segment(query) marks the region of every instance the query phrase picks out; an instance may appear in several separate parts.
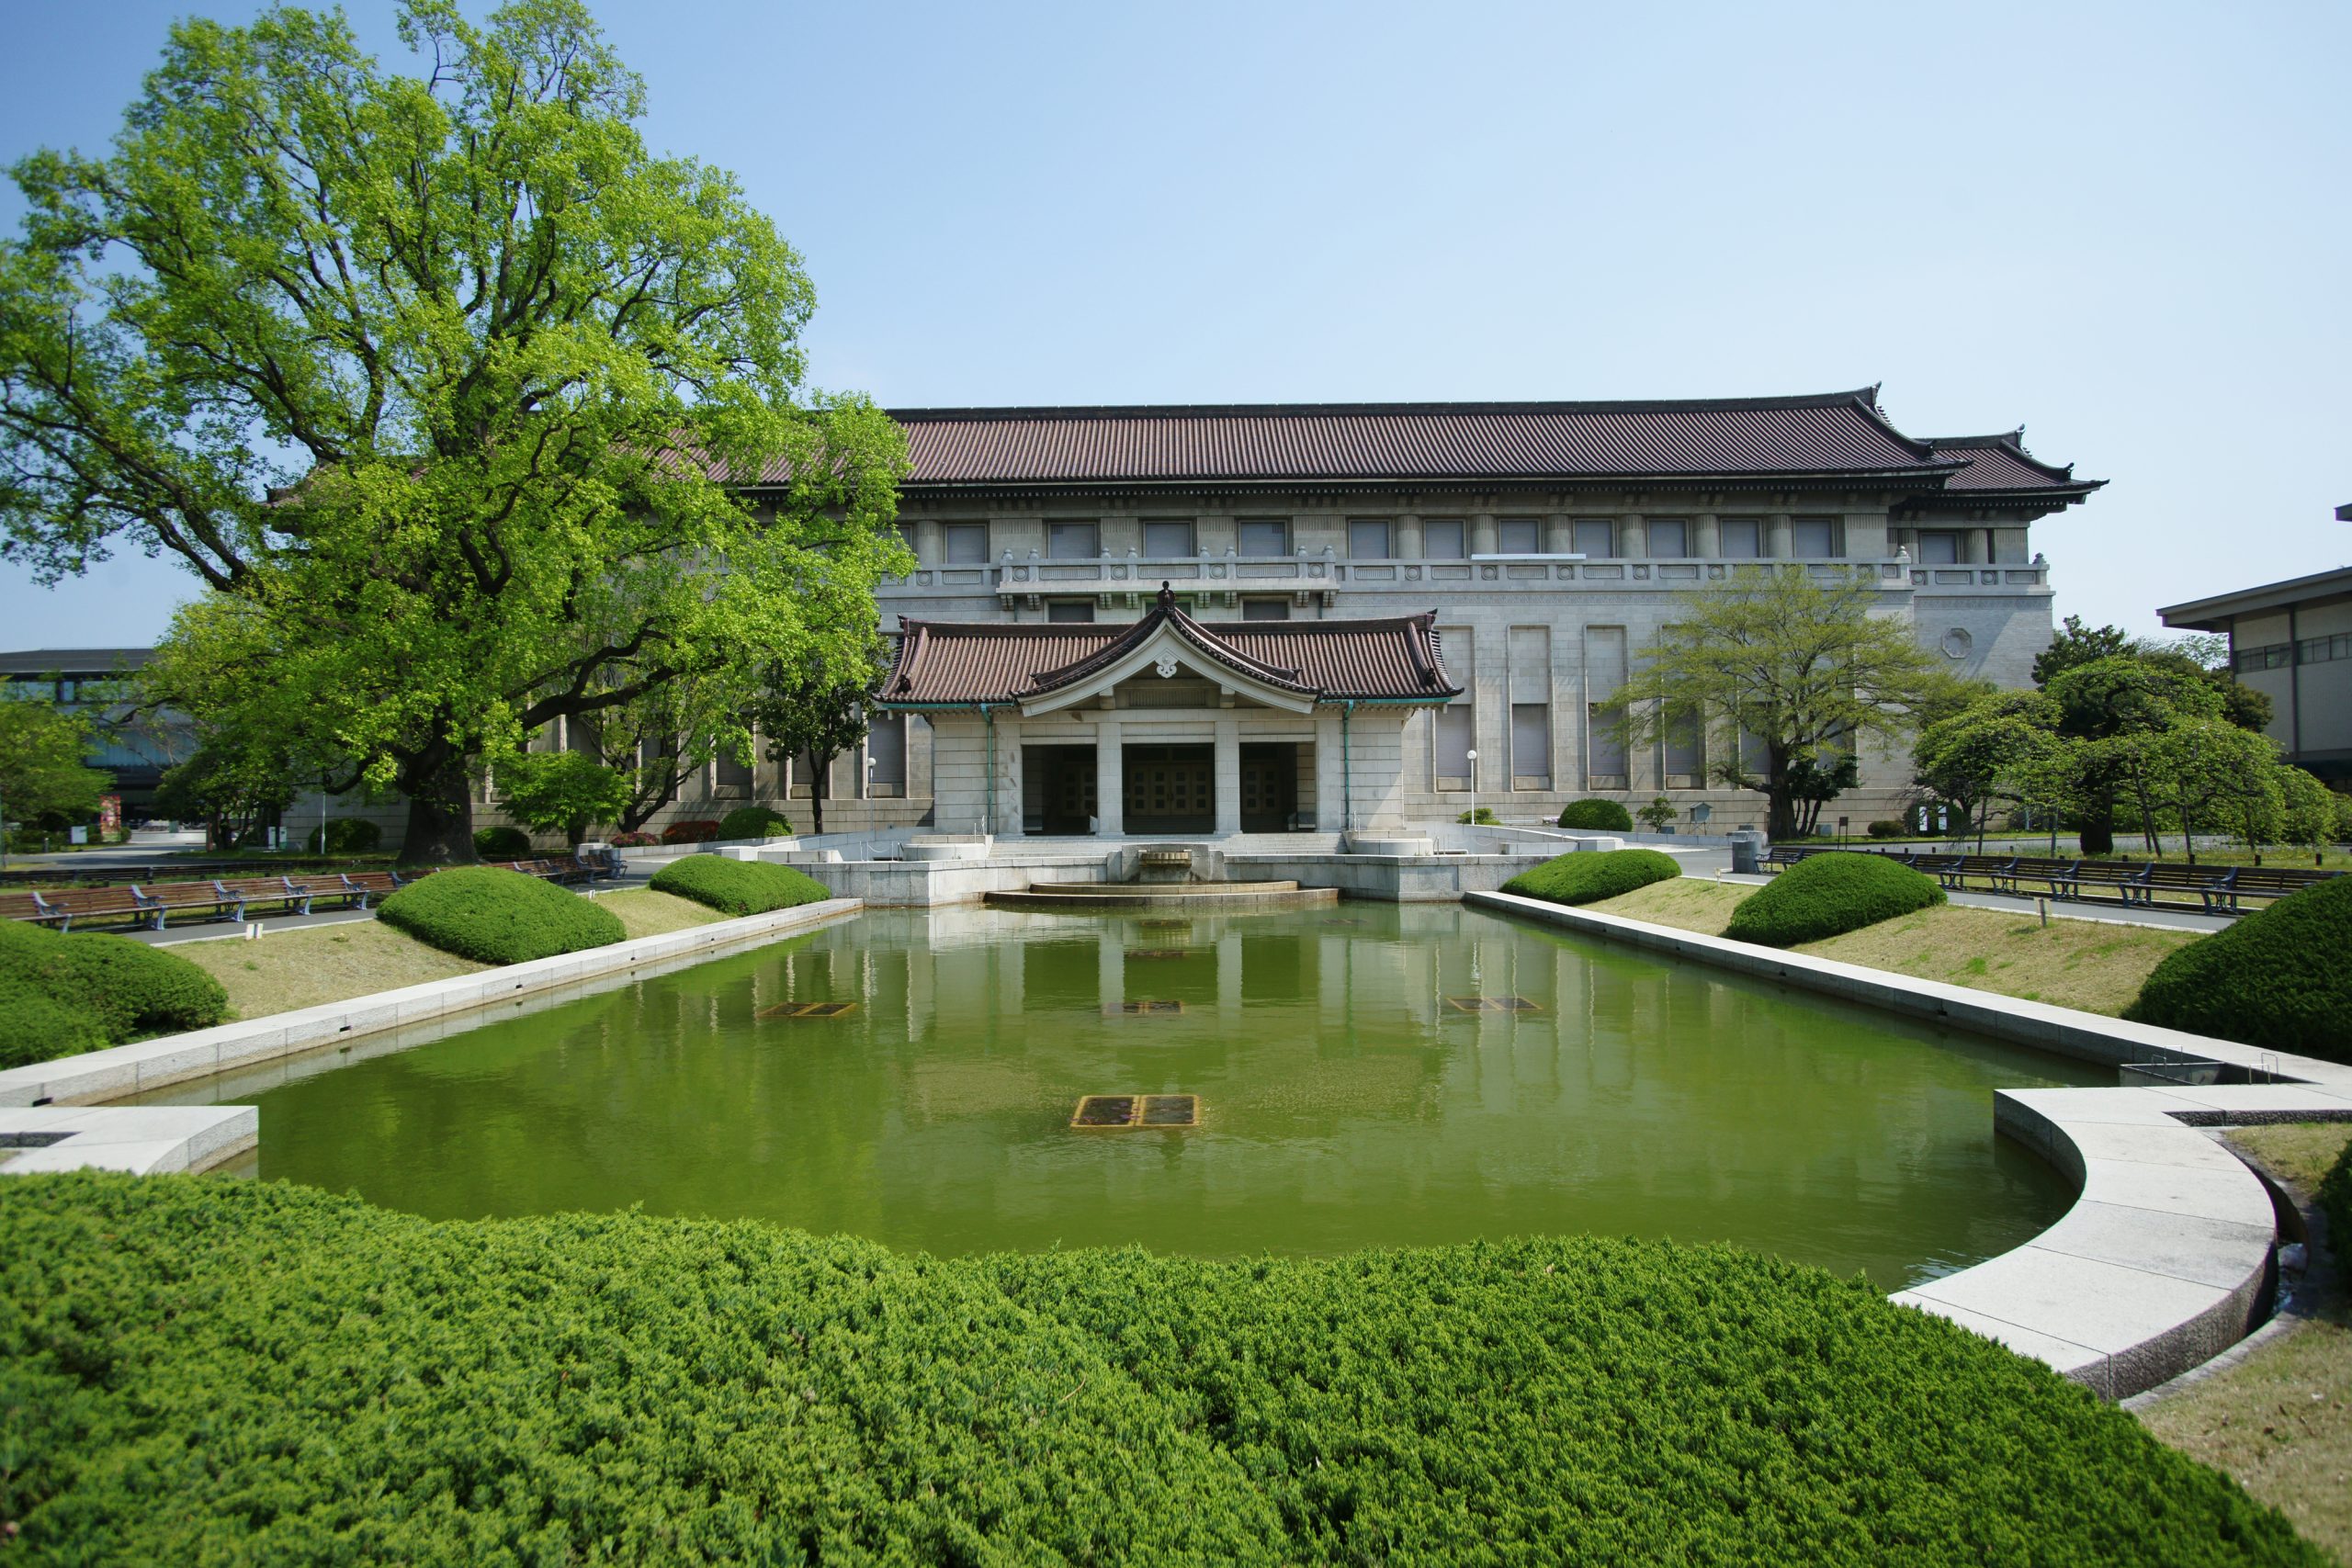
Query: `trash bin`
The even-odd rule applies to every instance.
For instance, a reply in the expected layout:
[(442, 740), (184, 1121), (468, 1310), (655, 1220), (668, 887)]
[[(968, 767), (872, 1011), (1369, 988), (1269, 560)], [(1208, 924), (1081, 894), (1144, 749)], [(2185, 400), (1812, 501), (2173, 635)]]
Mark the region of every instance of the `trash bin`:
[(1765, 840), (1763, 833), (1752, 830), (1738, 830), (1729, 835), (1732, 852), (1732, 872), (1736, 874), (1755, 874), (1759, 873)]

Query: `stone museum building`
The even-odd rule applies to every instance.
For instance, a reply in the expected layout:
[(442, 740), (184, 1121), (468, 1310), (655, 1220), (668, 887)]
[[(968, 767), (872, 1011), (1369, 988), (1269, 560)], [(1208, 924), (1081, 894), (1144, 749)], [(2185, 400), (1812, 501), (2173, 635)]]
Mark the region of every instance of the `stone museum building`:
[[(2099, 487), (2027, 453), (2018, 434), (1924, 438), (1905, 434), (1880, 412), (1874, 388), (1826, 395), (1709, 400), (903, 410), (913, 469), (902, 491), (900, 526), (918, 566), (879, 592), (885, 629), (902, 637), (865, 748), (837, 762), (828, 827), (931, 821), (939, 831), (1034, 835), (1374, 829), (1452, 818), (1475, 801), (1510, 820), (1549, 817), (1581, 795), (1710, 807), (1714, 829), (1761, 821), (1761, 796), (1712, 780), (1737, 737), (1692, 729), (1629, 750), (1596, 717), (1684, 595), (1761, 563), (1783, 563), (1826, 581), (1860, 579), (1955, 672), (2020, 687), (2052, 633), (2050, 572), (2032, 529)], [(1862, 784), (1829, 811), (1860, 821), (1897, 811), (1908, 759), (1864, 748)], [(807, 781), (738, 773), (731, 794), (805, 795)]]

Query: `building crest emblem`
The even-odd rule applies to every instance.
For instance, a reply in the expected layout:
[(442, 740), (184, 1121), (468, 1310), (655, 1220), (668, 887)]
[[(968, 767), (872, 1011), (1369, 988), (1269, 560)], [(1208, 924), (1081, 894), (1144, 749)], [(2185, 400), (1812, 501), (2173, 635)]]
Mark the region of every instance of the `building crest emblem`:
[(1171, 679), (1177, 672), (1179, 663), (1171, 657), (1162, 657), (1154, 665), (1155, 673), (1161, 679)]

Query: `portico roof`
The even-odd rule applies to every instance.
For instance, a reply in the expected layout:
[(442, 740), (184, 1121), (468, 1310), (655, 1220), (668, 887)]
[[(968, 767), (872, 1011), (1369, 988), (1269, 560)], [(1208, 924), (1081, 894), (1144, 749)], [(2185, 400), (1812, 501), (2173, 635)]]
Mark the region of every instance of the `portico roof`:
[(1378, 619), (1204, 623), (1182, 609), (1165, 583), (1151, 612), (1133, 624), (1024, 624), (940, 622), (904, 618), (897, 659), (876, 698), (882, 707), (926, 708), (1053, 705), (1051, 699), (1109, 687), (1127, 676), (1138, 659), (1153, 651), (1290, 707), (1346, 701), (1442, 703), (1461, 692), (1446, 673), (1432, 614)]

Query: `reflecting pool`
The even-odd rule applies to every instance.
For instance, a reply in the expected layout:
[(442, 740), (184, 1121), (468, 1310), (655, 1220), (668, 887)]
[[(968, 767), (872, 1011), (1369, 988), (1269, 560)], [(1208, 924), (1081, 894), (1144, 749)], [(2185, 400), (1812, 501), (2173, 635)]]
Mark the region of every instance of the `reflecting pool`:
[[(1130, 1244), (1190, 1254), (1310, 1253), (1565, 1231), (1729, 1241), (1900, 1287), (2018, 1245), (2060, 1214), (2071, 1194), (2057, 1174), (1993, 1131), (1993, 1088), (2113, 1082), (2110, 1073), (1464, 908), (1353, 903), (1293, 913), (1161, 919), (948, 909), (875, 913), (806, 936), (410, 1045), (322, 1052), (150, 1097), (258, 1103), (262, 1144), (243, 1168), (440, 1218), (611, 1209), (768, 1220), (938, 1253)], [(1196, 1127), (1072, 1128), (1083, 1095), (1196, 1094)]]

